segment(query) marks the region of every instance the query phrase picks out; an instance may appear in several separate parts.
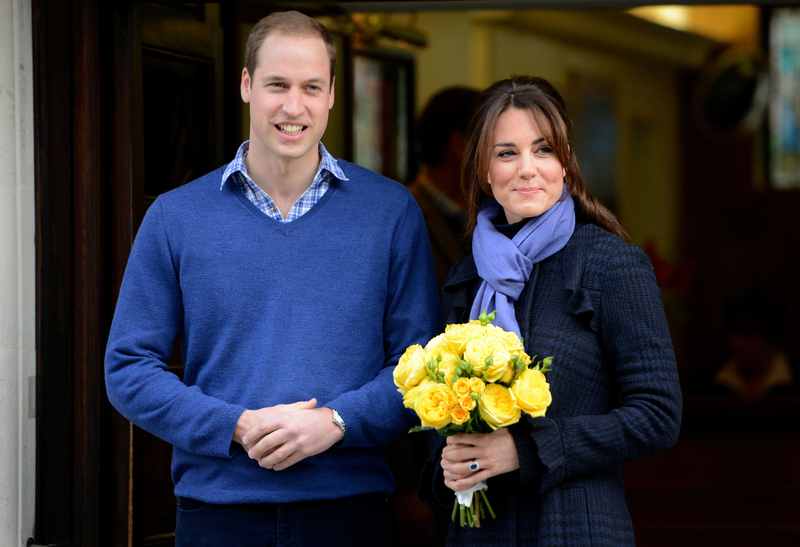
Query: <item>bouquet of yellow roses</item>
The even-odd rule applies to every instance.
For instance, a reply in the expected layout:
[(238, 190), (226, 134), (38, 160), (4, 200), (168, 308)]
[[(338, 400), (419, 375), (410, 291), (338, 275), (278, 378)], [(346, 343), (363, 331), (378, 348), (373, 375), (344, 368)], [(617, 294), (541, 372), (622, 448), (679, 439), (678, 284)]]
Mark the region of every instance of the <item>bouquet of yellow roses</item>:
[[(552, 357), (548, 357), (535, 364), (525, 352), (522, 342), (516, 334), (490, 324), (495, 313), (486, 314), (485, 309), (478, 319), (465, 324), (449, 324), (443, 333), (430, 340), (425, 347), (413, 345), (406, 350), (394, 370), (394, 381), (403, 397), (405, 406), (414, 410), (422, 425), (411, 429), (411, 432), (434, 429), (443, 436), (461, 433), (486, 433), (519, 422), (523, 411), (533, 417), (543, 416), (552, 399), (544, 373), (551, 369)], [(458, 514), (461, 526), (480, 527), (480, 518), (485, 517), (484, 507), (494, 519), (496, 517), (485, 493), (486, 483), (482, 482), (472, 489), (457, 493), (452, 516), (454, 523)]]

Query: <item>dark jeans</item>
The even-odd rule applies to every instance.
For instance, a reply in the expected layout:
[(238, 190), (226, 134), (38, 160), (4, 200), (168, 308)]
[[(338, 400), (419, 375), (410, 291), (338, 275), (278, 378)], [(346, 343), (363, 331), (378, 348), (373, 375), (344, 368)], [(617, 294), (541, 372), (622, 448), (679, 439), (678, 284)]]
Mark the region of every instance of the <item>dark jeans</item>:
[(371, 547), (390, 546), (391, 535), (386, 495), (367, 494), (344, 499), (280, 504), (213, 505), (185, 498), (180, 499), (177, 515), (176, 536), (176, 547), (350, 547), (367, 546)]

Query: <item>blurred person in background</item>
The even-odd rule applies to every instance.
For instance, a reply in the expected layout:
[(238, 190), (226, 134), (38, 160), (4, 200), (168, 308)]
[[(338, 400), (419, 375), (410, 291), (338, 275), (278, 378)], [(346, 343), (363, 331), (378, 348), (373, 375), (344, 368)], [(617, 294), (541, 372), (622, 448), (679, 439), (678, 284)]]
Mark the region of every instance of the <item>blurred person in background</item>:
[(477, 90), (461, 87), (450, 87), (435, 94), (426, 105), (417, 123), (417, 138), (418, 152), (425, 165), (412, 182), (409, 188), (423, 212), (431, 243), (437, 279), (440, 290), (452, 265), (467, 254), (463, 239), (465, 201), (461, 193), (461, 168), (466, 142), (466, 129), (478, 94)]
[(727, 338), (729, 358), (713, 376), (713, 383), (719, 390), (734, 394), (744, 400), (752, 400), (771, 394), (795, 392), (796, 384), (794, 368), (786, 349), (788, 338), (788, 328), (787, 311), (784, 303), (777, 295), (759, 289), (751, 288), (725, 302), (722, 315), (723, 325)]

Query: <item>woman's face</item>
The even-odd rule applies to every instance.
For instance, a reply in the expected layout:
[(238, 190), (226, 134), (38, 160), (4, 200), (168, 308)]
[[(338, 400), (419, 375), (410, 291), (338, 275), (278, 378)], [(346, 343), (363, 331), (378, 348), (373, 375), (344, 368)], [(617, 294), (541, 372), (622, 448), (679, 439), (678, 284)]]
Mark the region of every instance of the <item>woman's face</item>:
[(503, 208), (508, 222), (513, 223), (540, 215), (551, 208), (561, 196), (564, 184), (565, 170), (550, 145), (544, 139), (532, 113), (526, 109), (511, 108), (500, 115), (494, 127), (488, 179), (494, 197)]

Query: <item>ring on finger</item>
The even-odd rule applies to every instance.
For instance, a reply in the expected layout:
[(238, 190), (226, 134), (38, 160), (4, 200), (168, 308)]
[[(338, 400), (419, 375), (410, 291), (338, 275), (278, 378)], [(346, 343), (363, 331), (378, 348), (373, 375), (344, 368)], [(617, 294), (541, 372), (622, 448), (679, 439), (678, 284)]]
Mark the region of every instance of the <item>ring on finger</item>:
[(479, 470), (480, 469), (480, 465), (477, 461), (473, 461), (469, 463), (468, 468), (470, 471), (475, 472)]

